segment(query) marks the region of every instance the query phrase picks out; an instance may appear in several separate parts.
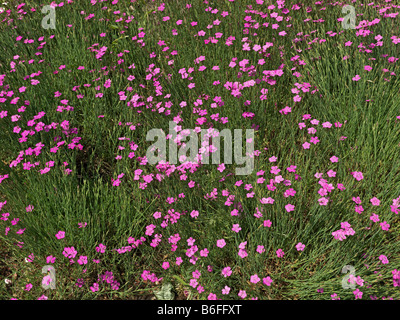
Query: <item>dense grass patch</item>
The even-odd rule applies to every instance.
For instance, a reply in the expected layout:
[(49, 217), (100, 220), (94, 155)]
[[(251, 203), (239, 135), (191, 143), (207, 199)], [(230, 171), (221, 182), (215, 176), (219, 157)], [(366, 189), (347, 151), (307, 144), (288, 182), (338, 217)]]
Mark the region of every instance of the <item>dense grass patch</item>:
[[(56, 29), (42, 28), (42, 6), (34, 2), (9, 1), (0, 14), (0, 44), (3, 50), (0, 60), (0, 277), (0, 296), (4, 299), (150, 299), (170, 282), (177, 299), (400, 299), (400, 243), (399, 239), (400, 183), (399, 8), (395, 1), (372, 3), (361, 1), (352, 2), (356, 15), (356, 28), (345, 29), (341, 21), (343, 4), (314, 1), (301, 4), (259, 0), (211, 1), (95, 1), (74, 0), (54, 4)], [(255, 165), (251, 173), (237, 176), (238, 162), (207, 164), (198, 157), (208, 153), (201, 147), (195, 161), (165, 161), (155, 165), (148, 163), (147, 151), (154, 142), (146, 139), (149, 130), (161, 128), (167, 136), (171, 122), (179, 138), (166, 136), (168, 155), (176, 144), (179, 151), (188, 141), (186, 129), (207, 129), (211, 136), (223, 130), (243, 130), (241, 148), (243, 157), (251, 144), (255, 150), (246, 155)], [(55, 289), (44, 289), (53, 280), (43, 267), (51, 264), (56, 272)], [(245, 130), (255, 130), (253, 139), (246, 138)], [(231, 148), (222, 141), (216, 152)], [(342, 269), (351, 265), (351, 274)]]

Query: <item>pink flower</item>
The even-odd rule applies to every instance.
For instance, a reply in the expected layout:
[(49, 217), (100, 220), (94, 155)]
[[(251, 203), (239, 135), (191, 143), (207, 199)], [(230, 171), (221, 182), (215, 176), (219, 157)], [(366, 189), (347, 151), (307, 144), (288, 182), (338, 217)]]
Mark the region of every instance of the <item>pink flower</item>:
[(380, 255), (379, 258), (380, 261), (381, 259), (382, 264), (388, 264), (389, 262), (386, 256), (384, 255)]
[(373, 206), (379, 206), (380, 204), (380, 200), (375, 197), (371, 199), (370, 198), (370, 202), (371, 202)]
[(46, 258), (46, 263), (54, 263), (56, 259), (56, 257), (54, 257), (51, 255)]
[(357, 75), (351, 79), (354, 81), (358, 81), (362, 78), (358, 75)]
[(58, 239), (61, 239), (65, 237), (65, 232), (64, 231), (60, 231), (54, 236)]
[(387, 231), (389, 230), (390, 226), (385, 220), (384, 222), (380, 223), (380, 227), (381, 225), (382, 230)]
[(101, 243), (100, 243), (98, 247), (96, 247), (96, 251), (102, 253), (104, 253), (106, 249), (106, 246)]
[(295, 207), (295, 206), (291, 204), (287, 204), (285, 207), (286, 211), (289, 212), (294, 211)]
[(266, 278), (263, 278), (263, 283), (268, 286), (272, 286), (271, 285), (273, 281), (268, 275)]
[(196, 218), (195, 219), (199, 216), (199, 212), (197, 210), (193, 210), (190, 214), (192, 218)]
[(93, 286), (90, 287), (90, 290), (93, 292), (95, 292), (99, 290), (99, 285), (97, 283), (93, 283)]
[(232, 232), (233, 231), (237, 233), (241, 230), (241, 226), (240, 228), (239, 224), (234, 224), (232, 228)]
[(48, 286), (53, 280), (50, 275), (47, 275), (43, 277), (42, 281), (42, 285)]
[(380, 220), (378, 215), (374, 213), (373, 212), (370, 218), (370, 220), (371, 220), (376, 223), (376, 222), (380, 221)]
[(333, 163), (338, 162), (338, 157), (334, 156), (333, 155), (330, 159), (331, 162)]
[(86, 265), (87, 263), (87, 256), (80, 256), (77, 262), (78, 262), (78, 264), (82, 265), (82, 264)]
[(264, 220), (263, 226), (266, 227), (271, 227), (272, 223), (270, 220)]
[(238, 296), (244, 299), (245, 297), (246, 299), (247, 294), (245, 290), (240, 290), (238, 294)]
[(352, 200), (357, 204), (361, 204), (361, 200), (360, 197), (353, 197)]
[(358, 288), (354, 291), (353, 292), (354, 296), (355, 294), (355, 299), (361, 299), (363, 294), (363, 292), (361, 292)]
[(224, 277), (229, 277), (232, 273), (232, 271), (230, 267), (228, 267), (230, 266), (226, 267), (221, 271), (223, 272), (221, 272)]
[(217, 298), (216, 294), (212, 293), (211, 292), (207, 298), (209, 300), (217, 300)]
[(276, 252), (276, 253), (279, 258), (284, 256), (285, 253), (284, 252), (282, 249), (278, 249)]
[(258, 245), (256, 251), (261, 254), (261, 253), (265, 252), (265, 249), (263, 245)]
[(192, 279), (189, 281), (189, 285), (194, 288), (196, 288), (198, 285), (198, 281), (196, 279)]
[(364, 178), (362, 172), (358, 172), (356, 171), (351, 173), (356, 180), (359, 181), (363, 179)]
[(105, 82), (104, 87), (109, 88), (111, 85), (111, 79), (107, 79)]
[(332, 300), (340, 300), (340, 297), (335, 293), (334, 292), (331, 296)]
[(225, 286), (223, 290), (222, 288), (222, 294), (226, 295), (229, 294), (230, 290), (230, 287), (226, 286)]
[(259, 282), (260, 280), (260, 279), (257, 274), (255, 274), (250, 277), (250, 282), (255, 284)]
[(298, 251), (303, 251), (305, 247), (305, 245), (300, 242), (296, 245), (297, 252)]
[[(162, 267), (162, 268), (166, 270), (166, 268), (167, 270), (170, 266), (169, 262), (163, 262)], [(195, 285), (194, 287), (196, 287)]]
[(222, 248), (226, 245), (226, 243), (224, 239), (219, 239), (221, 240), (217, 240), (217, 247)]
[(319, 199), (318, 200), (319, 203), (322, 207), (322, 205), (326, 206), (328, 203), (329, 201), (330, 200), (324, 197), (323, 197)]
[(264, 198), (260, 199), (260, 202), (263, 204), (273, 204), (275, 200), (273, 198), (269, 197), (268, 198)]
[(63, 252), (62, 252), (65, 257), (68, 258), (72, 259), (76, 256), (77, 252), (74, 247), (65, 247)]
[(327, 173), (328, 177), (335, 177), (336, 176), (336, 172), (332, 170), (329, 170)]
[(239, 249), (238, 254), (242, 259), (246, 257), (248, 256), (246, 255), (248, 255), (246, 250), (242, 249)]

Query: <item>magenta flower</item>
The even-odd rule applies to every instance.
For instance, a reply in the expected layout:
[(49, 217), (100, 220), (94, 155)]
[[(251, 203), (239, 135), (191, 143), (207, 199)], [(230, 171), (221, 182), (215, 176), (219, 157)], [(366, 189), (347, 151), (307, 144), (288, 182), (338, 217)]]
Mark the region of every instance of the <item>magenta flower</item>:
[(255, 274), (250, 277), (250, 282), (255, 284), (259, 282), (260, 280), (260, 279), (257, 274)]
[(328, 204), (329, 200), (328, 198), (323, 197), (319, 199), (318, 200), (319, 203), (322, 207), (322, 205), (326, 206)]
[(279, 258), (283, 257), (285, 253), (284, 252), (282, 249), (278, 249), (276, 252), (276, 254)]
[(233, 231), (237, 233), (241, 230), (241, 226), (240, 228), (239, 224), (234, 224), (232, 228), (232, 232)]
[(376, 223), (376, 222), (380, 221), (379, 216), (377, 214), (373, 213), (372, 214), (370, 217), (370, 221), (371, 220)]
[(363, 179), (364, 178), (362, 172), (358, 172), (356, 171), (351, 173), (356, 180), (359, 181)]
[(221, 271), (223, 272), (221, 272), (224, 277), (229, 277), (232, 273), (232, 271), (230, 267), (228, 267), (230, 266), (226, 267)]
[(330, 300), (340, 300), (340, 297), (335, 293), (334, 292), (331, 296), (332, 299)]
[(258, 245), (256, 251), (261, 254), (266, 251), (265, 250), (265, 249), (263, 245)]
[(106, 246), (101, 243), (96, 248), (96, 250), (97, 252), (104, 253), (106, 249)]
[(336, 172), (332, 170), (329, 170), (327, 173), (328, 177), (335, 177), (336, 176)]
[(221, 240), (217, 240), (217, 247), (222, 248), (226, 245), (226, 243), (224, 239), (219, 239)]
[(333, 155), (330, 159), (331, 162), (333, 163), (338, 162), (338, 157), (334, 156)]
[(380, 223), (380, 227), (381, 225), (382, 230), (387, 231), (389, 230), (390, 226), (385, 220), (384, 222)]
[(386, 256), (385, 255), (381, 255), (380, 254), (379, 259), (382, 263), (383, 264), (388, 264), (389, 262)]
[(295, 207), (295, 206), (291, 204), (287, 204), (285, 207), (286, 211), (289, 212), (294, 211)]
[(83, 264), (86, 265), (87, 263), (87, 256), (80, 256), (78, 260), (77, 259), (78, 264), (83, 265)]
[(303, 251), (305, 247), (305, 245), (300, 242), (296, 245), (297, 252), (298, 251)]
[(98, 283), (93, 283), (93, 284), (90, 288), (91, 291), (94, 292), (99, 291), (99, 287)]
[(267, 277), (263, 278), (263, 283), (268, 286), (272, 286), (271, 285), (273, 281), (268, 275)]
[(63, 253), (63, 255), (67, 258), (73, 259), (76, 256), (77, 252), (74, 247), (65, 247)]
[(198, 285), (198, 281), (196, 279), (192, 279), (189, 281), (189, 285), (194, 288), (196, 288)]
[(47, 275), (43, 277), (42, 281), (42, 285), (46, 286), (50, 285), (50, 284), (53, 280), (50, 275)]
[(65, 237), (65, 232), (64, 231), (60, 231), (54, 236), (58, 239), (61, 239)]
[(363, 294), (363, 292), (361, 292), (358, 288), (354, 291), (353, 292), (354, 296), (355, 294), (355, 299), (361, 299)]
[(239, 249), (238, 254), (242, 259), (248, 256), (248, 254), (246, 250), (244, 249)]
[(364, 71), (365, 70), (369, 72), (372, 70), (372, 67), (368, 65), (365, 65), (364, 67)]
[(211, 292), (207, 298), (209, 300), (217, 300), (217, 298), (216, 294), (212, 293)]
[(222, 289), (222, 294), (225, 295), (229, 294), (230, 290), (230, 287), (226, 286)]
[(379, 206), (380, 204), (380, 200), (375, 197), (374, 196), (371, 200), (370, 198), (370, 202), (371, 202), (373, 206)]
[(240, 290), (238, 294), (238, 296), (242, 298), (242, 299), (246, 298), (247, 294), (245, 290)]
[(56, 259), (56, 257), (54, 257), (51, 255), (46, 258), (46, 263), (54, 263)]
[(271, 227), (272, 223), (270, 220), (264, 220), (263, 225), (265, 227)]

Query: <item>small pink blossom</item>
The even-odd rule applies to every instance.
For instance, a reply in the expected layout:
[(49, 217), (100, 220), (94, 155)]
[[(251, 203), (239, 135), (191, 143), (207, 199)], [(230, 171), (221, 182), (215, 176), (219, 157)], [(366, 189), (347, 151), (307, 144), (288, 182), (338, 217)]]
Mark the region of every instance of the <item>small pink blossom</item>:
[(284, 252), (282, 249), (278, 249), (276, 252), (277, 257), (281, 258), (282, 257), (283, 257), (285, 253)]
[(371, 200), (370, 198), (370, 202), (371, 202), (373, 206), (379, 206), (380, 204), (380, 200), (375, 197), (374, 196)]
[(272, 286), (271, 285), (273, 281), (268, 275), (266, 278), (263, 278), (263, 283), (268, 286)]
[(226, 245), (226, 243), (224, 239), (219, 239), (221, 240), (217, 240), (217, 247), (222, 248)]
[(64, 231), (60, 231), (54, 236), (58, 239), (63, 239), (65, 236), (65, 232)]

